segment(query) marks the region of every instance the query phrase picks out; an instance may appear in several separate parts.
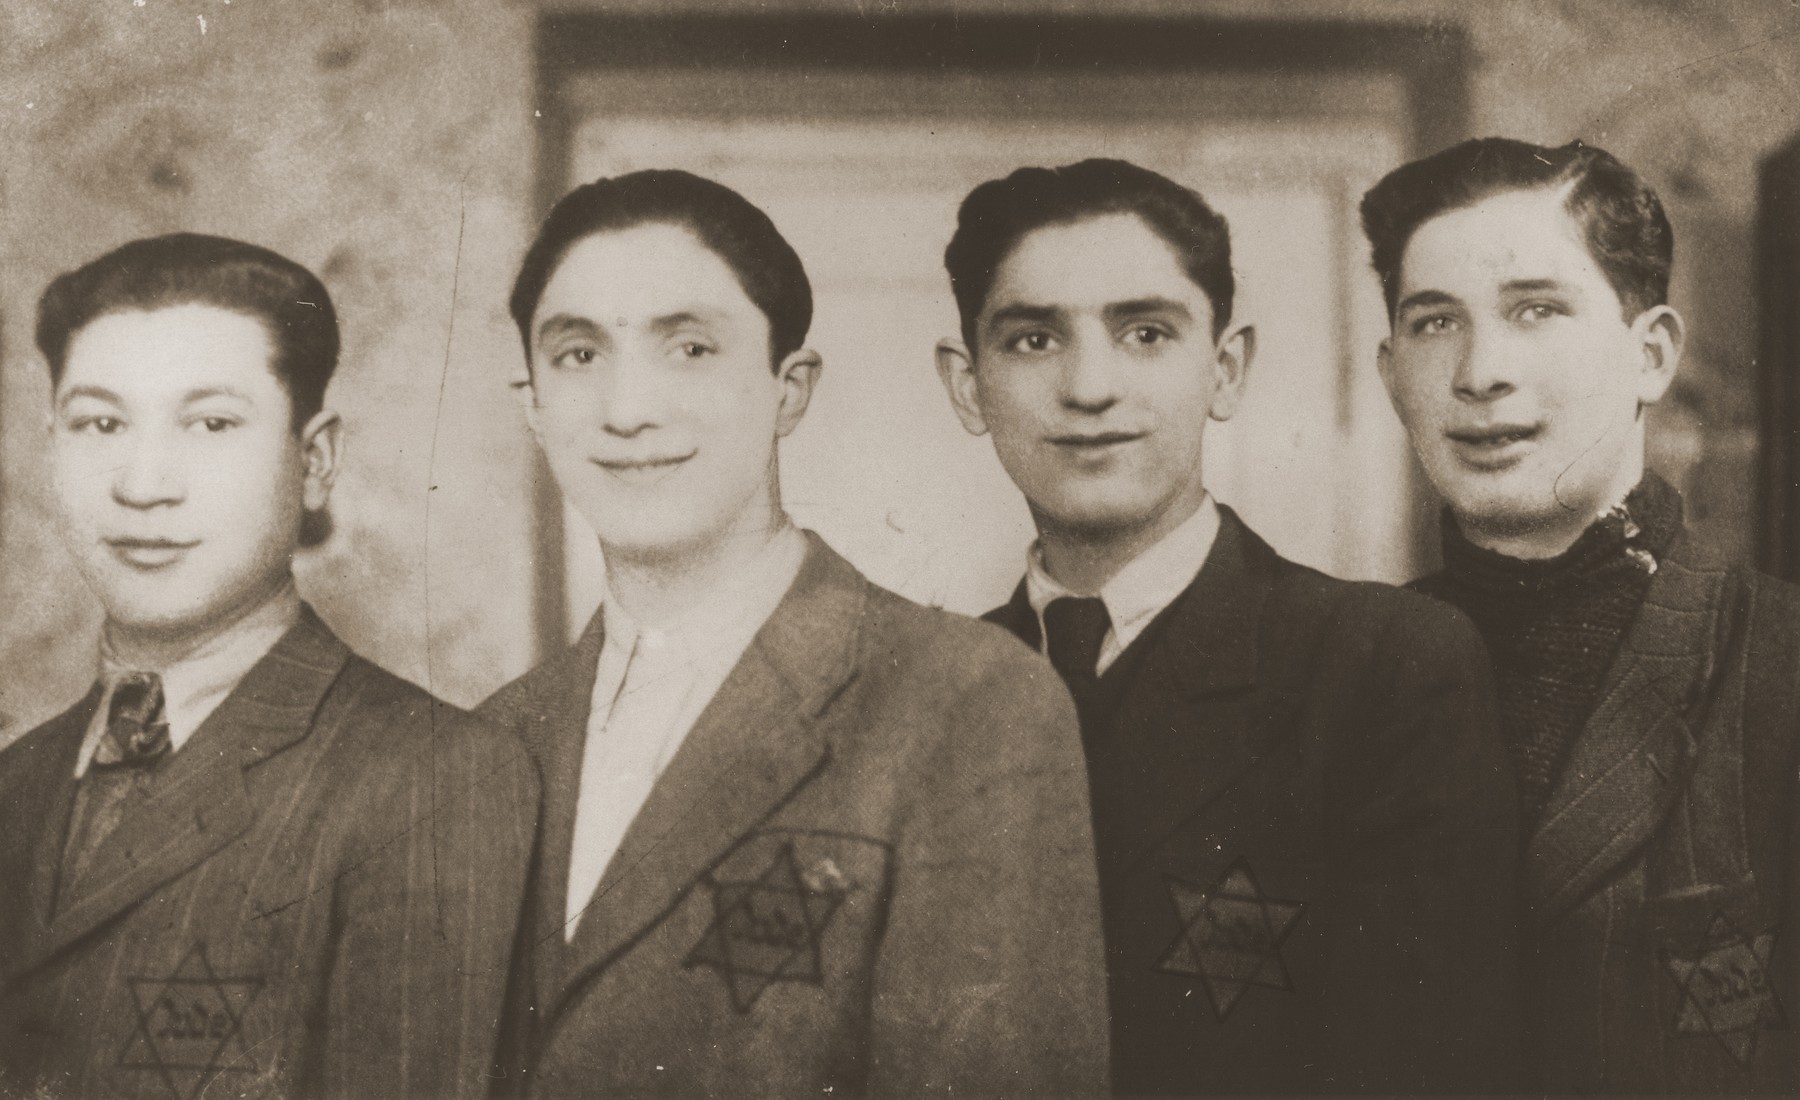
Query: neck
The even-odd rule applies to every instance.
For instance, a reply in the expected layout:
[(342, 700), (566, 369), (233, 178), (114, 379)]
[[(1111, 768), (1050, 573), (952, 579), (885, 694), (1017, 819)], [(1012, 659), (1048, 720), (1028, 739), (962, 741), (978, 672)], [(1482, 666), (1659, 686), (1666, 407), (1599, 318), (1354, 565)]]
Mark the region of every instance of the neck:
[(1127, 527), (1092, 529), (1063, 525), (1033, 508), (1043, 565), (1051, 577), (1075, 594), (1085, 596), (1095, 595), (1129, 563), (1193, 516), (1207, 497), (1202, 488), (1190, 503), (1166, 510), (1146, 523)]
[(606, 563), (609, 600), (615, 601), (632, 619), (646, 626), (664, 626), (678, 621), (693, 609), (715, 599), (719, 592), (728, 591), (751, 566), (779, 541), (798, 537), (798, 532), (775, 497), (763, 508), (752, 509), (724, 532), (676, 550), (647, 553), (602, 545)]
[(198, 629), (168, 630), (125, 624), (109, 618), (105, 624), (103, 644), (114, 660), (124, 667), (160, 672), (191, 658), (278, 604), (297, 598), (291, 573), (284, 573), (256, 597), (247, 601), (231, 612)]
[(1641, 446), (1633, 451), (1630, 459), (1622, 464), (1602, 496), (1587, 509), (1567, 509), (1552, 520), (1525, 528), (1498, 528), (1459, 514), (1455, 515), (1459, 528), (1470, 542), (1485, 549), (1521, 560), (1542, 560), (1556, 557), (1568, 551), (1591, 525), (1610, 508), (1621, 503), (1642, 480), (1645, 472), (1643, 452)]

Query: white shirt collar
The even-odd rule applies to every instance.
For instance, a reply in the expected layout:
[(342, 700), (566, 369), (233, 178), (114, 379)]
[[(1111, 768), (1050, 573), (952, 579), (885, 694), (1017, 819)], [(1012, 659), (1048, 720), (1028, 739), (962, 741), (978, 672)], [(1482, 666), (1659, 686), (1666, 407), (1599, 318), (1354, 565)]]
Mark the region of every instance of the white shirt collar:
[(112, 650), (109, 638), (103, 633), (99, 649), (98, 678), (106, 686), (77, 758), (76, 778), (83, 776), (104, 734), (110, 702), (111, 686), (123, 672), (152, 670), (160, 675), (164, 697), (164, 710), (169, 726), (171, 751), (179, 750), (248, 673), (299, 620), (300, 598), (290, 578), (280, 592), (192, 652), (162, 669), (136, 669), (121, 663)]
[[(1097, 593), (1106, 606), (1111, 625), (1098, 662), (1097, 673), (1104, 673), (1114, 660), (1192, 583), (1209, 555), (1222, 523), (1215, 500), (1208, 493), (1191, 516), (1125, 565)], [(1052, 577), (1043, 565), (1041, 546), (1035, 542), (1029, 550), (1026, 577), (1027, 598), (1038, 619), (1040, 639), (1044, 638), (1043, 610), (1055, 598), (1078, 595)]]

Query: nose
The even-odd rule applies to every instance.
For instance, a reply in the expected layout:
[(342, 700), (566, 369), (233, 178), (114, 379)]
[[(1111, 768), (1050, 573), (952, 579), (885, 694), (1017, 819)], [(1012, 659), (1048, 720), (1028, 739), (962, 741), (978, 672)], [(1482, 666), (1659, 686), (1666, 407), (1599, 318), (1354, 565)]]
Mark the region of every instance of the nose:
[(185, 481), (176, 445), (152, 438), (146, 433), (138, 436), (123, 452), (121, 465), (114, 471), (112, 495), (116, 503), (133, 509), (146, 509), (179, 503), (185, 498)]
[(1119, 401), (1119, 366), (1114, 355), (1108, 353), (1106, 341), (1082, 340), (1064, 358), (1061, 376), (1061, 399), (1066, 408), (1085, 412), (1101, 412)]
[(631, 438), (645, 430), (660, 425), (667, 381), (654, 365), (636, 362), (618, 362), (604, 372), (600, 383), (599, 412), (603, 430), (609, 434), (624, 438)]
[(1476, 327), (1464, 344), (1457, 361), (1453, 384), (1456, 396), (1468, 401), (1491, 401), (1512, 393), (1515, 388), (1513, 371), (1516, 357), (1505, 339), (1489, 330)]

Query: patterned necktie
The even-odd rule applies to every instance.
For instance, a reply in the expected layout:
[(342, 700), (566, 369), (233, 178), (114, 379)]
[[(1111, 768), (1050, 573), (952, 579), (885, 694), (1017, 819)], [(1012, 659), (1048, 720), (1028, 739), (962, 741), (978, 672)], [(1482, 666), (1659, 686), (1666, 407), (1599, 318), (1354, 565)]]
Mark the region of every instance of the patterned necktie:
[(1098, 680), (1097, 666), (1103, 643), (1111, 624), (1104, 602), (1098, 597), (1060, 597), (1050, 602), (1043, 611), (1047, 655), (1079, 702)]
[[(172, 751), (161, 680), (157, 673), (127, 672), (114, 681), (108, 711), (106, 728), (77, 793), (77, 805), (63, 864), (62, 883), (65, 887), (78, 881), (102, 843), (119, 826), (127, 801), (149, 784), (156, 765)], [(59, 894), (67, 898), (67, 891), (59, 888)]]
[(149, 768), (170, 751), (171, 743), (160, 676), (152, 672), (128, 672), (121, 675), (114, 685), (109, 708), (106, 730), (91, 764), (99, 768), (128, 767)]

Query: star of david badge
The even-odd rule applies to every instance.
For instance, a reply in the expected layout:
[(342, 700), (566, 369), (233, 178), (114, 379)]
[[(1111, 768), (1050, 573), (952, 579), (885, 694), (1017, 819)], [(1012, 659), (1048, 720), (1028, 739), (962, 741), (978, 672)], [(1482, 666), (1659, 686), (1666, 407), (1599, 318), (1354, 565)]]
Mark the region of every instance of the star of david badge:
[(1182, 930), (1157, 965), (1161, 971), (1200, 979), (1218, 1019), (1223, 1020), (1251, 985), (1291, 991), (1294, 985), (1279, 948), (1303, 916), (1304, 902), (1270, 898), (1262, 892), (1248, 863), (1240, 857), (1209, 887), (1200, 887), (1169, 876), (1166, 883)]
[(684, 961), (684, 968), (709, 967), (723, 975), (736, 1011), (747, 1014), (767, 987), (776, 982), (823, 984), (821, 945), (824, 930), (852, 887), (829, 858), (802, 874), (792, 843), (783, 844), (769, 867), (753, 880), (712, 882), (714, 917), (702, 938)]
[(1692, 954), (1670, 953), (1664, 962), (1680, 993), (1673, 1029), (1677, 1035), (1710, 1036), (1718, 1040), (1740, 1065), (1749, 1066), (1760, 1030), (1786, 1028), (1787, 1021), (1769, 980), (1768, 969), (1774, 936), (1767, 933), (1748, 938), (1719, 913), (1714, 915), (1703, 948)]
[(242, 1038), (242, 1026), (247, 1010), (264, 985), (262, 977), (218, 977), (202, 943), (189, 950), (173, 973), (166, 978), (127, 978), (138, 1021), (117, 1061), (120, 1068), (158, 1071), (174, 1095), (189, 1100), (219, 1073), (253, 1073), (258, 1070)]

